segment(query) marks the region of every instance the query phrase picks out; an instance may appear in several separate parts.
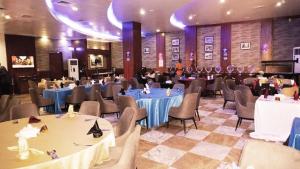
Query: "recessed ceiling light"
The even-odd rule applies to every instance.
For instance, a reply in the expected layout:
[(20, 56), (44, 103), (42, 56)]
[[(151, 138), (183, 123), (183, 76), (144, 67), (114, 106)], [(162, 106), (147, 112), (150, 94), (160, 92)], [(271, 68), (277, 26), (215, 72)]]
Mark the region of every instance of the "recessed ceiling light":
[(73, 6), (70, 8), (74, 11), (78, 11), (79, 10), (78, 7), (74, 6)]
[(225, 3), (225, 0), (219, 0), (219, 3)]
[(10, 15), (4, 15), (4, 18), (8, 20), (12, 18), (11, 17)]
[(192, 20), (193, 19), (193, 15), (191, 15), (187, 18), (190, 20)]
[(149, 12), (154, 12), (154, 9), (150, 9)]
[(258, 5), (252, 8), (257, 9), (258, 9), (266, 7), (263, 5)]
[(142, 15), (145, 15), (146, 13), (146, 12), (142, 7), (139, 12), (141, 16)]
[(160, 29), (156, 29), (156, 32), (160, 32)]
[(226, 15), (231, 15), (232, 11), (231, 13), (231, 10), (228, 10), (226, 13)]
[(283, 4), (281, 2), (277, 2), (276, 5), (276, 7), (279, 7)]
[(117, 32), (117, 35), (121, 35), (121, 33), (119, 32)]

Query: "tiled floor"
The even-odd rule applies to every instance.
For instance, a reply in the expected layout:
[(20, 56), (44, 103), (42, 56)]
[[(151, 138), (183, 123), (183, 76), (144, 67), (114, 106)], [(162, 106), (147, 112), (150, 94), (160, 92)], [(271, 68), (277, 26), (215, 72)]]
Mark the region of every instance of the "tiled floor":
[[(217, 98), (202, 98), (199, 109), (200, 121), (196, 117), (198, 129), (196, 129), (191, 120), (187, 122), (188, 129), (186, 134), (184, 134), (182, 124), (178, 121), (175, 120), (170, 122), (169, 128), (163, 126), (153, 129), (146, 130), (145, 128), (142, 129), (137, 164), (139, 169), (214, 169), (226, 163), (234, 162), (238, 163), (243, 145), (250, 139), (249, 134), (253, 129), (253, 122), (245, 120), (237, 131), (235, 131), (235, 127), (237, 120), (237, 116), (235, 115), (234, 104), (228, 104), (225, 110), (222, 109), (223, 99), (219, 97)], [(28, 96), (18, 96), (25, 102), (29, 102), (30, 100)], [(115, 116), (105, 116), (110, 121), (115, 122), (116, 120)]]

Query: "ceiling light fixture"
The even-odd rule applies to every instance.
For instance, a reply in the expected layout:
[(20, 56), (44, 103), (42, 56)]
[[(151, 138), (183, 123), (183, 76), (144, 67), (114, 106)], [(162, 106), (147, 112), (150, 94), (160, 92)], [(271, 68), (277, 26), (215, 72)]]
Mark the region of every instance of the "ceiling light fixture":
[(11, 17), (10, 15), (4, 15), (4, 18), (8, 20), (12, 18)]
[(122, 29), (122, 22), (119, 21), (115, 15), (112, 7), (112, 3), (111, 3), (107, 10), (107, 17), (110, 23), (120, 29)]
[(177, 19), (174, 13), (173, 13), (170, 18), (170, 23), (174, 26), (181, 29), (184, 29), (186, 25), (184, 25), (181, 21), (177, 20)]
[(78, 7), (74, 6), (72, 6), (71, 9), (76, 12), (79, 10)]
[(142, 7), (139, 12), (141, 16), (142, 15), (145, 15), (146, 13), (146, 12)]
[(223, 4), (224, 2), (225, 4), (225, 0), (219, 0), (219, 3)]
[(156, 29), (156, 32), (160, 32), (160, 29)]
[(190, 20), (192, 20), (194, 17), (194, 15), (191, 15), (187, 18)]
[(226, 15), (231, 15), (232, 11), (231, 13), (231, 10), (228, 10), (226, 13)]

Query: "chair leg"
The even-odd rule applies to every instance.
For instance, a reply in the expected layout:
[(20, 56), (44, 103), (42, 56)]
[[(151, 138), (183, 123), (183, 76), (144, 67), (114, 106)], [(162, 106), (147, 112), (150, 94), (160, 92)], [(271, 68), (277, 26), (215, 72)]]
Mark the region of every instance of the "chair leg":
[(193, 120), (196, 130), (197, 129), (197, 125), (195, 121), (195, 118), (191, 119)]
[(224, 111), (227, 101), (228, 100), (225, 100), (223, 105), (223, 109)]
[(148, 131), (148, 117), (146, 117), (146, 127)]
[(184, 128), (184, 133), (186, 133), (186, 125), (185, 120), (182, 120)]
[(238, 118), (238, 119), (235, 130), (236, 131), (241, 119), (242, 118)]
[(239, 127), (241, 125), (243, 118), (241, 118), (240, 120)]
[(200, 120), (200, 118), (199, 113), (197, 108), (196, 110), (196, 114), (198, 118), (199, 122)]

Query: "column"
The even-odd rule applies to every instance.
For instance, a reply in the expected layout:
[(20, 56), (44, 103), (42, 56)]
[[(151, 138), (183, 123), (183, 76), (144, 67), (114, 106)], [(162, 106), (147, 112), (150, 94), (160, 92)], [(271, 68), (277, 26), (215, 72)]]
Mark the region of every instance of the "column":
[(263, 20), (261, 23), (261, 42), (260, 46), (261, 60), (263, 61), (267, 61), (272, 60), (272, 36), (273, 32), (272, 25), (273, 24), (272, 19), (266, 19), (268, 20)]
[(164, 71), (166, 67), (166, 52), (165, 47), (166, 49), (165, 44), (165, 33), (157, 33), (156, 36), (156, 51), (157, 65), (157, 69), (160, 71)]
[(231, 24), (225, 24), (221, 25), (221, 49), (220, 54), (221, 52), (220, 62), (222, 69), (222, 70), (226, 70), (227, 66), (231, 64)]
[(186, 66), (188, 66), (190, 65), (192, 60), (195, 60), (195, 63), (197, 63), (197, 26), (186, 26), (184, 32), (185, 30), (185, 60)]

